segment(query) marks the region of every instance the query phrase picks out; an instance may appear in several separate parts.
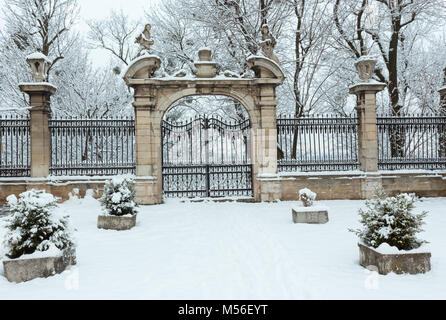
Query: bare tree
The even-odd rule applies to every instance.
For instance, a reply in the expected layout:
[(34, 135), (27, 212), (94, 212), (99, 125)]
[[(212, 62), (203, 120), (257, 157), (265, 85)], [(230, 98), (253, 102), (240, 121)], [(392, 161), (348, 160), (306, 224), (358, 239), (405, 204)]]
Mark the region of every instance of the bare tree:
[(57, 82), (58, 77), (54, 71), (69, 52), (75, 47), (79, 37), (70, 30), (76, 20), (78, 9), (77, 1), (65, 0), (7, 0), (1, 9), (5, 26), (0, 32), (0, 50), (2, 58), (0, 62), (3, 75), (0, 79), (1, 92), (0, 99), (1, 107), (19, 112), (28, 105), (27, 97), (18, 88), (17, 83), (32, 80), (25, 59), (28, 54), (38, 51), (48, 56), (52, 62), (48, 73), (52, 80)]
[[(405, 81), (401, 79), (401, 69), (406, 69), (409, 63), (402, 55), (402, 51), (409, 52), (415, 41), (409, 41), (407, 31), (410, 25), (417, 24), (427, 21), (431, 23), (444, 21), (446, 5), (442, 0), (375, 0), (347, 1), (336, 0), (333, 10), (333, 18), (339, 34), (339, 43), (352, 54), (355, 59), (363, 55), (373, 54), (377, 53), (381, 57), (383, 69), (379, 68), (376, 71), (377, 80), (386, 83), (389, 97), (389, 105), (391, 113), (395, 115), (400, 114), (402, 108), (401, 93), (406, 90)], [(366, 20), (370, 14), (375, 15), (375, 22), (368, 25)], [(399, 86), (401, 81), (404, 86)], [(352, 16), (355, 23), (352, 23)]]
[(36, 50), (51, 58), (52, 62), (49, 68), (50, 71), (58, 61), (64, 58), (64, 54), (72, 43), (73, 39), (70, 39), (69, 31), (78, 16), (79, 8), (76, 0), (9, 0), (5, 2), (2, 12), (4, 16), (7, 33), (3, 35), (6, 37), (11, 36), (17, 47), (22, 50), (29, 49)]
[[(433, 25), (440, 21), (444, 21), (446, 5), (442, 0), (368, 0), (355, 1), (349, 0), (342, 1), (336, 0), (333, 10), (333, 19), (339, 35), (337, 42), (342, 47), (349, 52), (353, 58), (358, 58), (363, 55), (373, 54), (381, 58), (376, 71), (376, 80), (386, 83), (389, 105), (389, 110), (392, 115), (400, 115), (403, 111), (405, 99), (409, 95), (411, 81), (407, 76), (412, 63), (410, 58), (417, 42), (427, 38), (428, 32), (424, 35), (411, 33), (411, 26), (418, 28), (424, 23), (428, 22)], [(391, 148), (393, 157), (404, 157), (405, 133), (391, 133)], [(374, 20), (370, 24), (370, 19)]]
[(110, 15), (106, 19), (100, 20), (92, 20), (88, 22), (90, 29), (88, 37), (93, 47), (107, 50), (115, 57), (119, 59), (122, 63), (126, 65), (138, 55), (138, 47), (134, 43), (136, 35), (142, 30), (142, 25), (137, 21), (131, 19), (122, 11), (112, 11)]

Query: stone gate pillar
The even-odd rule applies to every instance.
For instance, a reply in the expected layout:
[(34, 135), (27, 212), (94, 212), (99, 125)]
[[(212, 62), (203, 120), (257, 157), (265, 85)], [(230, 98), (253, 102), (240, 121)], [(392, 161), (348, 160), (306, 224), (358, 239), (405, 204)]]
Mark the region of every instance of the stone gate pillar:
[(46, 82), (47, 76), (47, 72), (50, 62), (47, 57), (40, 53), (36, 53), (27, 57), (27, 62), (31, 67), (33, 74), (34, 83), (25, 83), (19, 84), (20, 90), (29, 95), (30, 115), (30, 128), (31, 178), (47, 178), (50, 174), (51, 148), (51, 139), (49, 127), (49, 120), (51, 112), (50, 105), (50, 98), (56, 92), (56, 88), (52, 85)]
[[(136, 169), (136, 199), (139, 204), (149, 205), (162, 203), (162, 176), (159, 175), (158, 161), (161, 156), (161, 152), (159, 148), (161, 133), (158, 129), (159, 125), (154, 122), (156, 110), (156, 88), (152, 85), (143, 82), (129, 85), (134, 89), (135, 129)], [(161, 62), (159, 58), (154, 56), (144, 56), (140, 59), (135, 61), (130, 67), (127, 73), (135, 72), (131, 75), (149, 79), (159, 67)]]
[(362, 189), (362, 194), (364, 198), (369, 198), (373, 196), (376, 188), (381, 187), (381, 180), (378, 174), (372, 174), (378, 172), (378, 145), (377, 122), (377, 101), (376, 99), (377, 93), (382, 91), (387, 86), (383, 83), (373, 82), (371, 79), (373, 75), (377, 61), (372, 59), (362, 58), (355, 65), (359, 73), (359, 77), (363, 82), (357, 84), (350, 88), (350, 93), (356, 95), (357, 99), (357, 110), (359, 126), (358, 129), (358, 154), (360, 166), (360, 170), (367, 173), (367, 177), (363, 180)]
[(374, 73), (374, 69), (376, 65), (376, 60), (368, 59), (364, 59), (357, 62), (356, 65), (360, 78), (363, 82), (356, 85), (350, 88), (350, 93), (356, 95), (357, 99), (357, 106), (356, 108), (359, 122), (358, 135), (360, 169), (365, 172), (374, 172), (378, 171), (378, 152), (377, 129), (377, 116), (376, 112), (378, 107), (377, 105), (376, 98), (377, 93), (382, 91), (387, 86), (383, 83), (378, 83), (370, 81), (370, 80)]
[(260, 99), (259, 103), (260, 115), (260, 128), (257, 137), (257, 158), (259, 169), (259, 175), (272, 175), (277, 174), (278, 163), (277, 162), (277, 128), (276, 113), (277, 101), (275, 95), (275, 88), (271, 86), (262, 86), (260, 90)]
[(248, 65), (255, 73), (255, 80), (258, 90), (258, 108), (260, 112), (260, 128), (254, 132), (254, 171), (257, 175), (255, 185), (255, 198), (259, 201), (272, 201), (281, 199), (281, 187), (280, 182), (277, 178), (278, 169), (277, 150), (277, 127), (276, 110), (278, 103), (276, 96), (276, 88), (284, 82), (284, 75), (280, 67), (275, 61), (261, 57), (252, 57), (247, 60)]
[(136, 159), (136, 175), (139, 177), (152, 177), (154, 173), (154, 154), (152, 153), (153, 135), (152, 118), (153, 106), (135, 101), (133, 104), (135, 113), (135, 125)]

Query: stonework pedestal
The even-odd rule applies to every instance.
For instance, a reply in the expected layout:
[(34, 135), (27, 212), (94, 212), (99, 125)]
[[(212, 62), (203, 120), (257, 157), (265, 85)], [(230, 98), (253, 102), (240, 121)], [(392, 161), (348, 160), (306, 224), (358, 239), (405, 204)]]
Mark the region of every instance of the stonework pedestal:
[(295, 224), (326, 224), (329, 222), (328, 209), (329, 208), (323, 207), (313, 206), (315, 207), (307, 207), (309, 208), (301, 207), (296, 207), (292, 209), (293, 220)]
[(44, 178), (48, 177), (50, 173), (51, 153), (51, 138), (49, 126), (49, 121), (51, 112), (50, 107), (50, 97), (56, 92), (56, 88), (50, 84), (44, 83), (32, 83), (28, 84), (23, 84), (19, 85), (21, 91), (29, 95), (30, 113), (30, 138), (31, 142), (30, 146), (31, 160), (31, 178)]
[[(350, 93), (357, 95), (357, 107), (356, 107), (358, 118), (358, 142), (360, 170), (366, 173), (378, 173), (378, 144), (377, 121), (377, 111), (376, 94), (385, 89), (385, 84), (381, 83), (361, 83), (350, 88)], [(361, 190), (366, 199), (373, 197), (375, 190), (380, 187), (380, 180), (374, 177), (363, 181)]]

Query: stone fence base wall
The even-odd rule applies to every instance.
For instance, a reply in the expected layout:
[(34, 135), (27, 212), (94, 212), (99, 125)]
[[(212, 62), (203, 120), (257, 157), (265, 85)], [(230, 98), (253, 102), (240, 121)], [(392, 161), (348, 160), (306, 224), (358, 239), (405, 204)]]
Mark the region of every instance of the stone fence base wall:
[[(323, 174), (318, 173), (277, 175), (257, 178), (255, 185), (255, 200), (269, 202), (277, 200), (286, 201), (298, 201), (298, 190), (305, 188), (309, 188), (318, 194), (318, 200), (355, 200), (368, 199), (372, 197), (376, 188), (382, 186), (389, 195), (395, 195), (399, 193), (415, 193), (421, 197), (446, 197), (446, 172), (386, 172), (370, 174), (359, 172)], [(0, 178), (0, 205), (5, 204), (7, 197), (12, 194), (17, 195), (31, 189), (43, 189), (64, 201), (69, 199), (69, 195), (74, 189), (78, 189), (81, 197), (85, 196), (87, 190), (95, 190), (94, 195), (97, 199), (102, 196), (105, 178), (78, 178), (70, 180), (60, 180)], [(160, 184), (153, 179), (137, 179), (136, 185), (137, 195), (137, 203), (142, 204), (156, 204), (162, 202)]]
[[(8, 196), (13, 194), (18, 195), (26, 191), (33, 189), (45, 190), (47, 192), (61, 199), (60, 202), (63, 202), (69, 199), (69, 194), (73, 192), (74, 189), (78, 189), (80, 197), (85, 197), (87, 190), (93, 190), (95, 199), (102, 197), (105, 182), (106, 178), (100, 177), (102, 178), (77, 178), (69, 181), (65, 179), (61, 180), (47, 179), (20, 179), (0, 178), (0, 206), (4, 205)], [(160, 203), (162, 197), (153, 195), (160, 192), (154, 192), (154, 188), (155, 184), (153, 179), (137, 179), (136, 183), (137, 197), (137, 202), (141, 204), (149, 204)]]
[(353, 173), (346, 173), (320, 174), (316, 173), (289, 175), (290, 174), (267, 177), (262, 177), (258, 179), (259, 197), (261, 201), (271, 201), (275, 200), (290, 201), (294, 201), (298, 200), (298, 191), (307, 187), (318, 194), (318, 200), (357, 200), (370, 199), (374, 194), (376, 188), (383, 187), (386, 192), (391, 196), (401, 193), (415, 193), (421, 197), (446, 197), (446, 172), (395, 172), (389, 173), (385, 172), (370, 174), (351, 172)]

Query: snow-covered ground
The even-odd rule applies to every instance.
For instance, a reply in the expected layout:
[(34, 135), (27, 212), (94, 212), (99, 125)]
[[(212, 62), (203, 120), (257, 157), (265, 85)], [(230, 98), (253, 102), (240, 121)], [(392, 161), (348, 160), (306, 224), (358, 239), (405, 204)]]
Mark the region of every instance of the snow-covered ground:
[[(76, 237), (78, 241), (78, 265), (71, 270), (48, 279), (38, 279), (24, 284), (11, 284), (3, 276), (3, 267), (0, 267), (0, 299), (446, 299), (446, 199), (423, 199), (416, 210), (429, 210), (425, 234), (420, 235), (431, 243), (433, 270), (425, 275), (395, 275), (381, 276), (369, 272), (358, 265), (359, 255), (356, 236), (348, 232), (348, 228), (359, 227), (357, 209), (365, 204), (361, 201), (323, 201), (316, 204), (330, 207), (330, 223), (326, 225), (296, 225), (292, 224), (291, 207), (298, 203), (286, 202), (274, 204), (212, 203), (182, 203), (171, 201), (164, 205), (140, 208), (137, 227), (130, 231), (120, 232), (97, 230), (96, 225), (100, 207), (98, 201), (91, 199), (71, 200), (61, 206), (61, 210), (71, 215), (73, 225), (77, 228)], [(4, 236), (4, 218), (0, 218), (0, 238)]]

